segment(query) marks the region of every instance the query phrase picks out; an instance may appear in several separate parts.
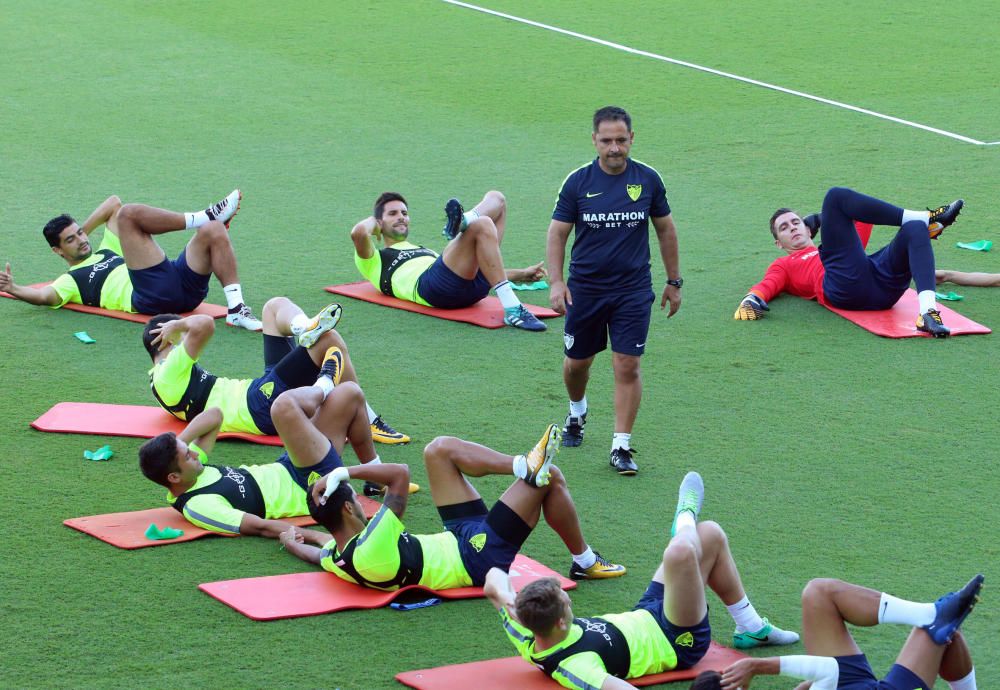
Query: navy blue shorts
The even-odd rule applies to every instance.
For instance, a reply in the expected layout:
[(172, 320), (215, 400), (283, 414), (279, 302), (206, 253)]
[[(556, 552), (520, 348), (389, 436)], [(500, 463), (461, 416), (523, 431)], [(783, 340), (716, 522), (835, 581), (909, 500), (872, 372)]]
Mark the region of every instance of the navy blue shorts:
[(626, 355), (639, 356), (644, 353), (651, 317), (651, 307), (656, 298), (652, 290), (604, 294), (584, 292), (570, 282), (569, 287), (573, 301), (573, 305), (568, 305), (564, 325), (564, 354), (573, 359), (586, 359), (606, 349), (609, 335), (613, 352)]
[(417, 293), (433, 307), (445, 309), (454, 309), (468, 307), (486, 297), (492, 287), (480, 270), (472, 280), (464, 279), (446, 266), (442, 256), (438, 256), (432, 265), (418, 277)]
[(190, 268), (187, 264), (184, 249), (173, 262), (166, 258), (158, 265), (138, 270), (128, 269), (131, 283), (133, 287), (132, 306), (139, 313), (154, 315), (164, 313), (182, 313), (191, 311), (204, 301), (208, 293), (210, 275), (201, 275)]
[(898, 664), (894, 664), (884, 679), (878, 680), (873, 672), (865, 654), (853, 655), (836, 657), (840, 673), (837, 688), (841, 690), (930, 690), (926, 684), (910, 670)]
[(829, 304), (838, 308), (854, 310), (879, 310), (890, 309), (898, 301), (910, 284), (912, 277), (908, 269), (899, 272), (891, 258), (894, 248), (887, 246), (870, 255), (864, 255), (863, 249), (860, 256), (850, 251), (829, 251), (821, 245), (820, 255), (825, 271), (823, 282), (824, 297)]
[(276, 461), (287, 469), (295, 483), (304, 490), (308, 490), (309, 485), (338, 467), (344, 466), (342, 460), (332, 443), (327, 453), (320, 462), (308, 467), (297, 467), (291, 460), (287, 452), (283, 453)]
[(514, 511), (500, 500), (488, 512), (482, 498), (465, 503), (442, 506), (438, 508), (444, 527), (455, 535), (463, 563), (475, 586), (483, 586), (488, 571), (494, 566), (508, 572), (512, 562), (532, 530)]
[(645, 609), (652, 614), (677, 655), (678, 664), (676, 668), (680, 670), (693, 667), (706, 655), (711, 642), (711, 630), (707, 609), (704, 619), (694, 627), (682, 627), (674, 625), (665, 616), (663, 608), (664, 598), (664, 584), (653, 581), (649, 585), (633, 610)]
[[(274, 436), (277, 432), (272, 422), (270, 411), (273, 401), (285, 390), (313, 384), (318, 376), (319, 370), (306, 349), (298, 346), (288, 352), (276, 363), (267, 362), (269, 356), (273, 356), (281, 351), (281, 345), (275, 341), (286, 339), (275, 336), (265, 336), (265, 368), (264, 375), (253, 380), (247, 390), (247, 405), (255, 424), (263, 434)], [(273, 338), (269, 347), (267, 338)]]

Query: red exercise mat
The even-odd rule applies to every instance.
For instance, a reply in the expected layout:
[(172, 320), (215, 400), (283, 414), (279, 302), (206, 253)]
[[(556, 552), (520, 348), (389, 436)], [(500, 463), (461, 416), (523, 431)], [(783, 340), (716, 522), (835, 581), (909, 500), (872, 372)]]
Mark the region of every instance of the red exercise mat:
[[(486, 328), (495, 329), (504, 327), (504, 310), (498, 298), (489, 295), (472, 306), (458, 309), (443, 309), (430, 307), (384, 295), (366, 280), (339, 285), (330, 286), (323, 288), (328, 292), (407, 311), (419, 313), (447, 320), (468, 323)], [(561, 315), (551, 309), (525, 303), (524, 306), (539, 319), (553, 318)]]
[[(95, 403), (63, 402), (56, 404), (32, 423), (32, 427), (42, 432), (87, 434), (94, 435), (151, 438), (168, 431), (179, 433), (185, 428), (186, 423), (173, 417), (160, 407)], [(225, 432), (218, 435), (218, 440), (234, 439), (272, 446), (283, 446), (279, 436), (258, 435), (236, 432)]]
[[(323, 571), (239, 579), (200, 584), (198, 589), (254, 620), (263, 621), (325, 614), (350, 609), (368, 609), (385, 607), (401, 593), (412, 590), (423, 591), (447, 599), (478, 598), (484, 596), (482, 587), (468, 587), (437, 591), (418, 585), (412, 585), (390, 592), (366, 588), (343, 580), (333, 574)], [(556, 577), (564, 590), (574, 589), (577, 584), (522, 554), (517, 554), (510, 571), (512, 585), (517, 590), (532, 581), (545, 577)]]
[[(60, 308), (67, 310), (97, 315), (144, 324), (151, 319), (153, 315), (126, 312), (72, 303), (67, 303)], [(194, 314), (204, 314), (216, 319), (225, 317), (229, 311), (225, 306), (202, 302), (195, 310), (181, 314), (181, 316), (188, 316)], [(52, 284), (49, 282), (30, 285), (30, 287), (39, 288)], [(0, 297), (13, 298), (10, 294), (0, 291)]]
[[(919, 312), (918, 294), (912, 289), (908, 289), (891, 309), (875, 311), (844, 310), (825, 305), (828, 309), (874, 334), (890, 338), (930, 337), (930, 335), (916, 330), (916, 319)], [(948, 327), (952, 335), (991, 334), (991, 329), (967, 318), (947, 307), (939, 304), (939, 309), (944, 325)]]
[[(508, 657), (499, 659), (488, 660), (399, 673), (394, 677), (402, 684), (420, 690), (458, 690), (469, 688), (480, 690), (552, 690), (562, 687), (534, 666), (520, 657)], [(660, 673), (627, 680), (635, 686), (646, 686), (693, 679), (702, 672), (708, 670), (721, 671), (733, 663), (747, 656), (741, 652), (712, 642), (708, 651), (701, 661), (692, 668)], [(497, 626), (496, 635), (503, 635), (503, 631)]]
[[(119, 548), (130, 550), (185, 542), (211, 535), (228, 536), (200, 528), (187, 521), (178, 511), (171, 507), (162, 507), (153, 509), (115, 513), (67, 519), (63, 524)], [(174, 539), (164, 540), (150, 540), (144, 534), (151, 523), (162, 529), (166, 527), (182, 530), (184, 534)], [(316, 523), (308, 516), (283, 518), (284, 521), (300, 526), (314, 525)]]

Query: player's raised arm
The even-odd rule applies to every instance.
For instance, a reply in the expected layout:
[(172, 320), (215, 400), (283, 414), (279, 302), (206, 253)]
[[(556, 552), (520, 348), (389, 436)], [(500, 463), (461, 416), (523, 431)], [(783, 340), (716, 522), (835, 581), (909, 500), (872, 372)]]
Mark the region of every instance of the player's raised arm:
[(4, 271), (0, 272), (0, 290), (5, 292), (22, 301), (39, 306), (58, 306), (61, 300), (55, 290), (50, 286), (38, 288), (17, 285), (13, 279), (9, 261), (5, 266)]
[(380, 230), (378, 222), (373, 216), (369, 216), (356, 224), (351, 231), (351, 238), (354, 244), (356, 252), (361, 259), (367, 259), (373, 257), (375, 250), (375, 240), (378, 240), (380, 236)]
[(91, 213), (80, 227), (89, 236), (96, 229), (102, 225), (107, 224), (110, 219), (114, 216), (122, 206), (122, 202), (118, 196), (112, 195), (100, 205)]

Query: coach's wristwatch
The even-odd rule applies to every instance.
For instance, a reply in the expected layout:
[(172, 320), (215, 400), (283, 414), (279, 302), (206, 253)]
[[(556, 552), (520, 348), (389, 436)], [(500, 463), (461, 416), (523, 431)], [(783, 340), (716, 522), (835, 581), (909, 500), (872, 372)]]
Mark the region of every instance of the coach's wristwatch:
[(678, 288), (682, 288), (683, 284), (683, 278), (679, 278), (675, 280), (671, 279), (666, 280), (667, 285), (670, 285)]

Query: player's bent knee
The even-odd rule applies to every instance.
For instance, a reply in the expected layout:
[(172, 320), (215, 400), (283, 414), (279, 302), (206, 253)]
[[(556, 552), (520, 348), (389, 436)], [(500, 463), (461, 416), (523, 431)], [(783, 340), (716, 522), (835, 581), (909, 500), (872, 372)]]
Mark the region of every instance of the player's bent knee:
[(829, 600), (832, 592), (841, 584), (841, 581), (833, 578), (813, 578), (807, 583), (802, 592), (801, 599), (803, 606), (812, 605)]
[(500, 204), (502, 208), (506, 206), (506, 198), (504, 194), (498, 190), (490, 190), (485, 196), (491, 199)]
[(119, 234), (139, 232), (138, 218), (141, 212), (142, 205), (129, 203), (121, 206), (117, 213), (119, 229)]
[(229, 244), (230, 242), (228, 231), (223, 223), (219, 221), (210, 221), (196, 230), (197, 235), (214, 244), (218, 243)]
[(272, 420), (279, 420), (286, 419), (295, 412), (298, 408), (291, 391), (284, 391), (273, 402), (270, 409), (270, 413)]
[(276, 319), (277, 312), (293, 303), (286, 297), (271, 297), (265, 304), (263, 308), (263, 318), (269, 318), (272, 320)]
[(721, 525), (713, 520), (699, 522), (697, 526), (699, 537), (704, 544), (716, 542), (722, 545), (728, 544), (728, 537)]
[(565, 476), (557, 466), (553, 465), (550, 468), (550, 480), (548, 485), (550, 489), (553, 487), (565, 487), (566, 483)]
[(694, 544), (690, 540), (684, 539), (673, 539), (668, 545), (663, 554), (663, 563), (665, 568), (676, 567), (682, 567), (694, 564), (697, 564), (699, 556), (698, 551)]
[(336, 330), (331, 330), (322, 334), (318, 341), (313, 347), (318, 347), (323, 351), (327, 350), (328, 348), (336, 346), (346, 355), (347, 351), (347, 344)]
[(423, 454), (425, 465), (428, 465), (446, 460), (451, 454), (458, 443), (459, 439), (449, 436), (438, 436), (425, 446)]

